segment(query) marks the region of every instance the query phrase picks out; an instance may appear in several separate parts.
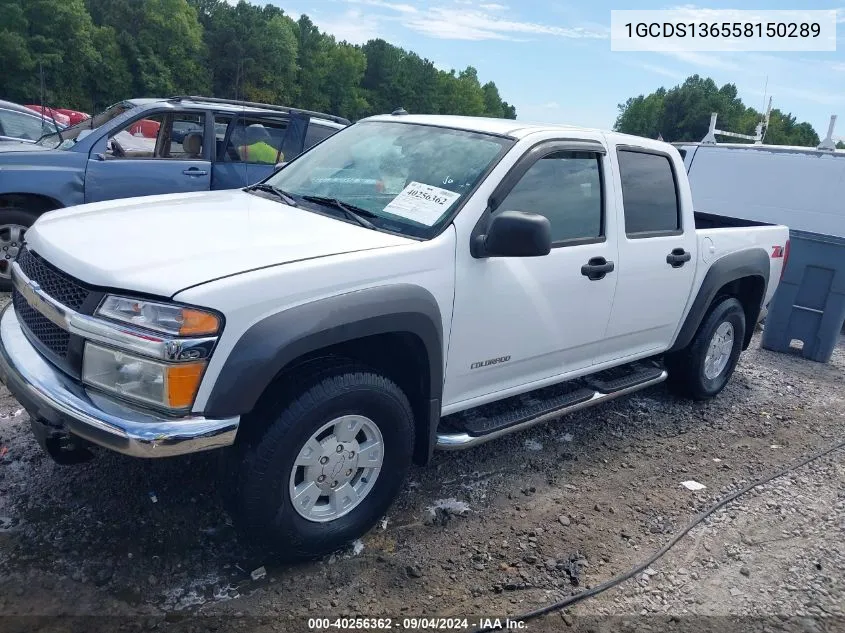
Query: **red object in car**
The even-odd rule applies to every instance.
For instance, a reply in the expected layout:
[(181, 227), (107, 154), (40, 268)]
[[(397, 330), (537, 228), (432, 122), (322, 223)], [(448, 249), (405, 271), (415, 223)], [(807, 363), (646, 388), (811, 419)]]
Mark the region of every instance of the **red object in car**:
[(140, 135), (147, 138), (156, 138), (160, 127), (160, 123), (156, 121), (147, 119), (143, 119), (133, 124), (129, 129), (129, 133), (135, 136)]
[(47, 107), (42, 108), (42, 106), (33, 104), (25, 104), (26, 107), (36, 112), (41, 113), (54, 119), (58, 123), (65, 126), (69, 126), (71, 123), (70, 117), (55, 110), (53, 108)]
[(68, 117), (71, 125), (76, 125), (76, 124), (88, 119), (91, 118), (89, 114), (83, 112), (62, 108), (58, 108), (60, 109), (55, 109), (55, 112), (62, 114)]

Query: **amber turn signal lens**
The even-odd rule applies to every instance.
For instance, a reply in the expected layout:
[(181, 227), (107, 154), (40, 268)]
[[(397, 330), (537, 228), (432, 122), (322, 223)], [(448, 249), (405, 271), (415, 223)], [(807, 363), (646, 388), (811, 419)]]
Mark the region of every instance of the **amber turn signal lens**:
[(217, 333), (220, 325), (218, 317), (210, 313), (186, 308), (182, 308), (182, 323), (178, 334), (182, 336), (209, 335)]
[(167, 392), (167, 406), (176, 409), (190, 408), (194, 401), (206, 363), (201, 361), (194, 363), (183, 363), (167, 366), (166, 372)]

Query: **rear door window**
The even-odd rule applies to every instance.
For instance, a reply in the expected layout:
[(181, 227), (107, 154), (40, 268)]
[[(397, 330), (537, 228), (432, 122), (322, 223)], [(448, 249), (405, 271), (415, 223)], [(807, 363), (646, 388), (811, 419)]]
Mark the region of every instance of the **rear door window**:
[(620, 150), (618, 152), (622, 190), (626, 234), (630, 237), (646, 237), (679, 233), (680, 229), (680, 212), (675, 175), (670, 159), (665, 155), (633, 150)]
[(225, 160), (233, 162), (268, 164), (274, 164), (286, 160), (281, 152), (287, 128), (287, 120), (279, 118), (251, 117), (243, 117), (238, 119), (231, 131), (225, 151)]

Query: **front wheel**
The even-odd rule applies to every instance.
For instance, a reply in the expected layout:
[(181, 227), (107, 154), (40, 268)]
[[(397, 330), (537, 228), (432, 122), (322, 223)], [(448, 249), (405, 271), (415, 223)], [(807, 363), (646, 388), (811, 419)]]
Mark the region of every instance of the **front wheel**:
[(400, 490), (411, 463), (414, 433), (413, 414), (405, 394), (391, 381), (371, 371), (346, 368), (321, 375), (278, 411), (264, 434), (244, 452), (240, 466), (240, 485), (234, 499), (234, 517), (251, 541), (274, 558), (291, 561), (312, 558), (332, 552), (365, 533), (382, 517)]
[(735, 369), (742, 349), (746, 327), (745, 313), (742, 304), (735, 298), (730, 297), (714, 303), (689, 345), (684, 349), (668, 355), (665, 360), (669, 375), (668, 385), (672, 390), (680, 395), (697, 400), (704, 400), (714, 397), (723, 390)]
[(39, 215), (18, 207), (0, 207), (0, 291), (10, 292), (12, 288), (11, 275), (11, 267), (23, 243), (25, 234), (29, 227), (34, 223)]

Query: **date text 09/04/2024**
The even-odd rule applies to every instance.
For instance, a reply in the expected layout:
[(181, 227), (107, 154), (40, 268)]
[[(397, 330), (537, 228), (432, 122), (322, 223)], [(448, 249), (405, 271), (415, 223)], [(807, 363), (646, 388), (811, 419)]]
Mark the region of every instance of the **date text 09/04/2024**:
[(522, 620), (512, 620), (508, 618), (479, 618), (475, 619), (463, 618), (406, 617), (400, 619), (386, 618), (308, 618), (308, 629), (312, 631), (347, 630), (404, 630), (411, 631), (422, 630), (426, 631), (437, 630), (464, 631), (477, 629), (516, 630), (527, 630), (527, 623)]

